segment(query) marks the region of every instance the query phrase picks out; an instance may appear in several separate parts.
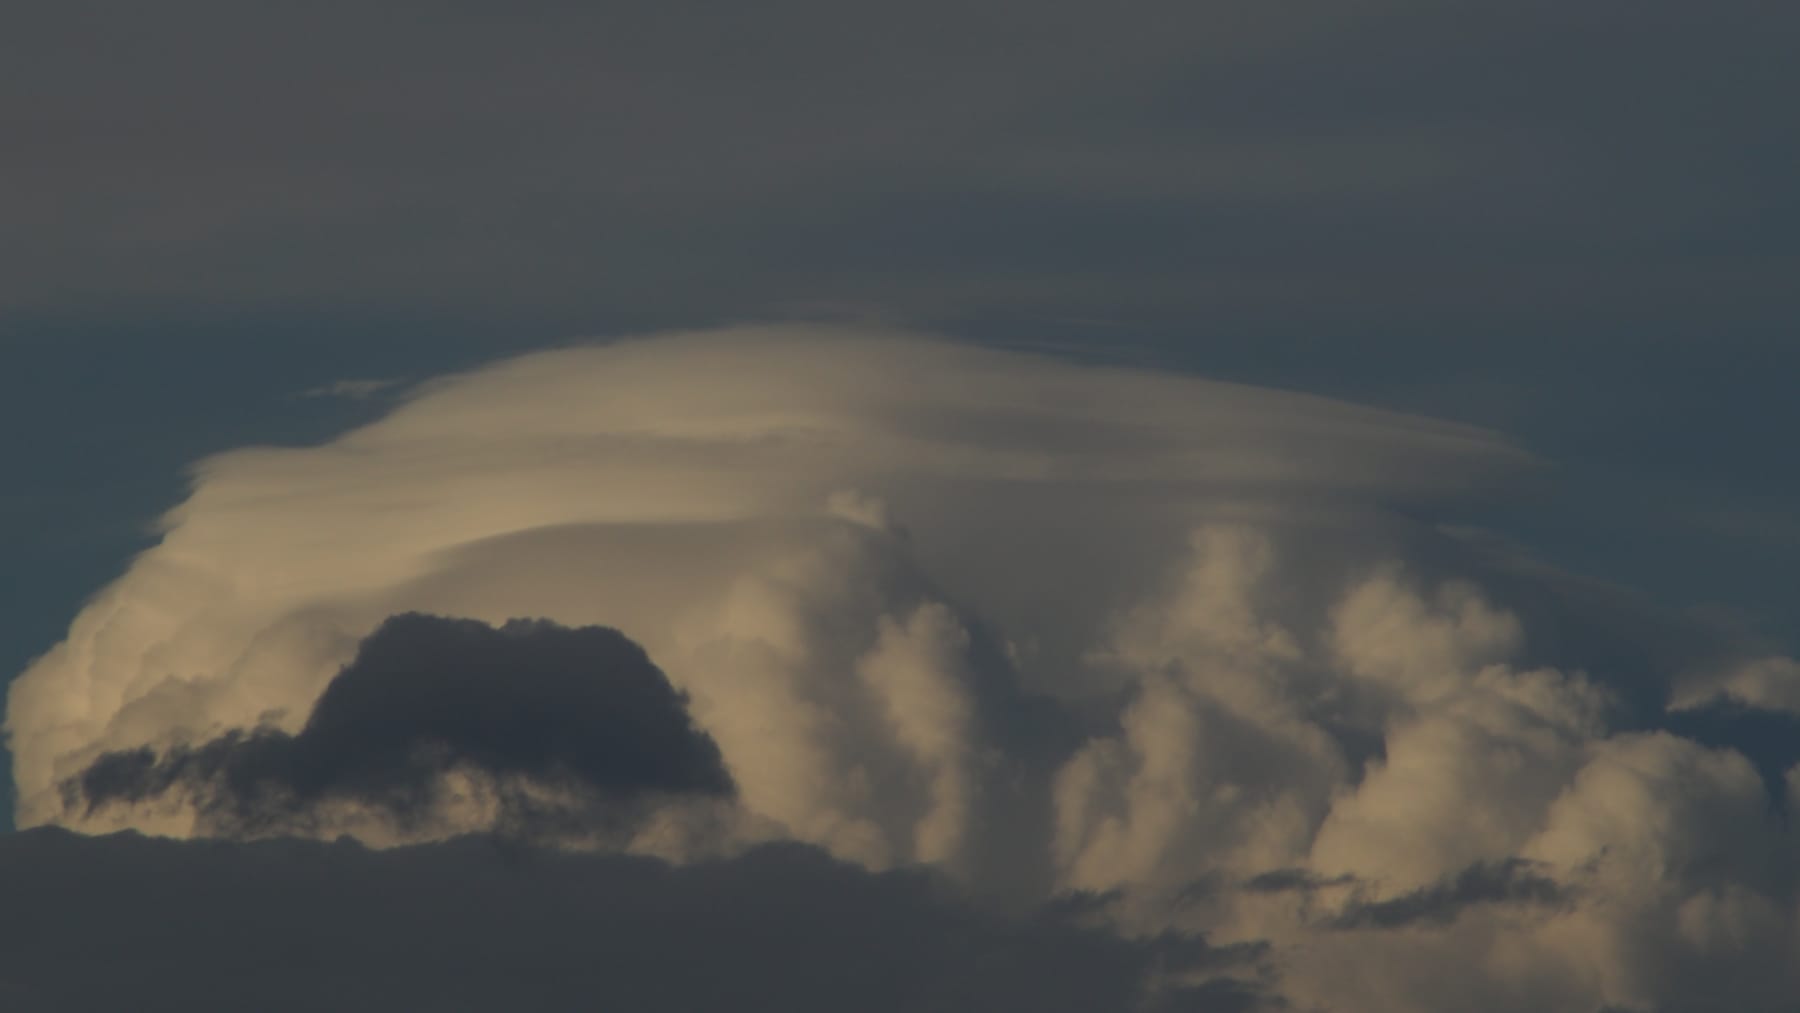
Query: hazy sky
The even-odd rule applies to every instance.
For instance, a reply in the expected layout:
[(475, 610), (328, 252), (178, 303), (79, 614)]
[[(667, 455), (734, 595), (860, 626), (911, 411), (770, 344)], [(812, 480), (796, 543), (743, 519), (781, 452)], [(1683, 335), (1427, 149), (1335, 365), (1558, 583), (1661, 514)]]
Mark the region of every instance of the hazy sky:
[[(615, 995), (633, 1009), (731, 1006), (722, 998), (657, 984), (677, 941), (641, 941), (619, 975), (569, 972), (570, 955), (627, 944), (638, 911), (736, 898), (750, 924), (773, 902), (816, 946), (688, 954), (729, 977), (757, 965), (822, 964), (778, 1008), (1067, 1008), (1678, 1009), (1788, 1009), (1800, 947), (1786, 808), (1800, 702), (1799, 397), (1798, 11), (1782, 3), (1151, 2), (350, 4), (102, 3), (24, 5), (0, 39), (0, 641), (17, 823), (215, 839), (167, 844), (35, 830), (0, 843), (0, 882), (106, 882), (74, 902), (24, 901), (47, 949), (0, 967), (21, 1008), (114, 1008), (122, 995), (58, 977), (84, 946), (129, 963), (136, 930), (85, 942), (81, 927), (167, 902), (145, 879), (176, 879), (269, 934), (236, 960), (317, 982), (381, 1008)], [(458, 984), (410, 951), (356, 964), (359, 882), (412, 869), (392, 932), (437, 934), (427, 899), (461, 877), (484, 883), (458, 947), (509, 947), (496, 922), (539, 919), (547, 950), (509, 952), (492, 979)], [(180, 985), (143, 981), (177, 1009), (240, 1005), (255, 980)], [(912, 941), (948, 933), (995, 957), (920, 951), (928, 982), (896, 998)], [(594, 918), (553, 886), (600, 907), (641, 862), (668, 861), (657, 886)], [(897, 924), (885, 967), (829, 927), (880, 918)], [(347, 833), (379, 851), (230, 840)], [(532, 679), (494, 685), (462, 648)], [(516, 892), (510, 847), (543, 865)]]

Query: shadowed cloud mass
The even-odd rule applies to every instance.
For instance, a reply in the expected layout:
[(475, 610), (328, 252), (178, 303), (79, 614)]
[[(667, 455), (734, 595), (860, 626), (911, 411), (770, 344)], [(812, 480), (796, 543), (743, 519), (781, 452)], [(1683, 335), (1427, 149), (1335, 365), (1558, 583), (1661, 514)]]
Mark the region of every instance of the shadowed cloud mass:
[(1011, 917), (963, 904), (918, 872), (870, 874), (801, 846), (768, 846), (728, 860), (673, 866), (652, 859), (546, 851), (479, 837), (375, 852), (348, 842), (173, 842), (125, 834), (84, 840), (53, 829), (0, 838), (0, 888), (10, 915), (0, 926), (0, 1003), (20, 1011), (351, 1010), (355, 1011), (625, 1008), (646, 1013), (765, 1009), (812, 1013), (958, 1010), (1179, 1013), (1227, 1013), (1266, 1008), (1254, 954), (1215, 951), (1197, 938), (1129, 940), (1032, 911)]
[[(468, 791), (497, 795), (495, 819), (503, 825), (529, 818), (533, 809), (555, 810), (559, 794), (568, 806), (602, 809), (657, 794), (730, 795), (731, 785), (713, 741), (690, 724), (683, 699), (638, 647), (615, 630), (514, 620), (496, 630), (479, 622), (411, 614), (388, 619), (361, 643), (353, 660), (328, 684), (297, 734), (267, 728), (233, 732), (201, 744), (105, 753), (61, 787), (69, 803), (92, 810), (113, 803), (144, 803), (176, 790), (192, 796), (206, 832), (236, 835), (319, 829), (326, 808), (347, 803), (378, 812), (407, 827), (427, 820), (447, 804), (447, 776), (461, 775)], [(534, 800), (533, 787), (553, 794)]]

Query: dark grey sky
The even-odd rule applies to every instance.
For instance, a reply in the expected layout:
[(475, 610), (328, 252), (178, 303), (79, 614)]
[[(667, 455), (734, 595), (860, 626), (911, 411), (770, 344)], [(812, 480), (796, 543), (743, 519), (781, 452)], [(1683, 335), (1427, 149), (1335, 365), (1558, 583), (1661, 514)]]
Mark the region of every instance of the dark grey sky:
[[(970, 796), (972, 857), (1066, 891), (1002, 912), (936, 871), (865, 872), (800, 843), (729, 853), (741, 818), (787, 809), (692, 810), (693, 864), (534, 849), (504, 834), (380, 851), (345, 842), (84, 838), (49, 828), (0, 835), (0, 993), (9, 1009), (327, 1005), (562, 1008), (625, 995), (648, 1009), (780, 1001), (790, 1008), (1267, 1009), (1319, 990), (1353, 1009), (1552, 1008), (1788, 1008), (1796, 943), (1792, 763), (1797, 694), (1660, 713), (1673, 673), (1727, 640), (1735, 658), (1800, 651), (1800, 397), (1800, 124), (1800, 6), (1780, 0), (1163, 0), (1110, 4), (1049, 0), (498, 3), (27, 0), (7, 6), (0, 51), (0, 681), (58, 641), (86, 598), (122, 571), (199, 457), (248, 444), (319, 442), (386, 412), (400, 384), (561, 342), (748, 321), (848, 318), (1328, 395), (1498, 429), (1547, 465), (1506, 496), (1459, 505), (1449, 521), (1495, 531), (1456, 540), (1456, 553), (1523, 547), (1481, 579), (1507, 616), (1441, 588), (1360, 585), (1373, 662), (1332, 639), (1338, 669), (1381, 664), (1388, 639), (1463, 681), (1443, 705), (1410, 683), (1373, 725), (1356, 680), (1283, 661), (1251, 680), (1318, 707), (1256, 724), (1194, 685), (1177, 695), (1149, 666), (1127, 690), (1068, 709), (998, 693), (982, 704), (1045, 739), (962, 736), (953, 705), (933, 729), (999, 763), (1019, 796)], [(209, 728), (192, 745), (99, 756), (99, 769), (162, 781), (110, 789), (133, 800), (196, 784), (220, 797), (324, 777), (334, 800), (442, 739), (500, 770), (567, 772), (567, 756), (514, 749), (664, 717), (673, 740), (732, 770), (663, 808), (588, 807), (619, 835), (774, 779), (684, 723), (662, 674), (631, 655), (639, 683), (587, 684), (590, 671), (471, 660), (466, 672), (427, 650), (394, 669), (352, 668), (307, 732)], [(1213, 835), (1286, 819), (1321, 797), (1298, 867), (1236, 883)], [(1273, 919), (1222, 943), (1206, 911), (1244, 898), (1299, 911), (1292, 927)], [(824, 777), (899, 748), (862, 736), (793, 775)], [(1458, 846), (1480, 847), (1383, 894), (1422, 841)], [(1637, 711), (1610, 725), (1589, 713), (1584, 670)], [(1122, 777), (1064, 812), (1068, 772)], [(888, 758), (907, 805), (926, 799), (922, 770)], [(1529, 822), (1536, 853), (1482, 852)], [(976, 636), (981, 663), (1011, 676), (1010, 654)], [(269, 824), (327, 836), (309, 809)], [(130, 721), (184, 705), (138, 695)], [(0, 775), (0, 825), (12, 825), (12, 778)], [(1777, 690), (1800, 676), (1790, 660), (1764, 673)], [(452, 784), (400, 765), (415, 792)], [(1121, 826), (1150, 850), (1107, 853)]]
[(595, 313), (764, 315), (824, 303), (913, 315), (1026, 314), (1185, 324), (1190, 332), (1445, 331), (1444, 340), (1563, 328), (1682, 333), (1732, 315), (1766, 333), (1780, 309), (1796, 203), (1786, 184), (1797, 142), (1785, 111), (1793, 14), (1773, 3), (1465, 3), (1133, 4), (1099, 17), (1090, 4), (998, 2), (880, 5), (787, 2), (746, 7), (707, 4), (309, 5), (280, 12), (229, 4), (45, 6), (16, 20), (7, 45), (6, 305), (10, 312), (256, 310), (277, 306), (443, 313), (513, 322), (607, 323)]
[(0, 467), (0, 557), (6, 564), (0, 667), (13, 672), (54, 641), (80, 601), (145, 544), (144, 525), (179, 496), (180, 467), (201, 454), (250, 442), (320, 439), (378, 408), (297, 394), (345, 378), (419, 377), (556, 341), (682, 325), (819, 315), (878, 316), (981, 341), (1054, 344), (1083, 357), (1143, 361), (1499, 426), (1556, 465), (1548, 493), (1485, 516), (1564, 564), (1645, 588), (1673, 606), (1722, 605), (1791, 640), (1800, 491), (1794, 468), (1797, 266), (1795, 7), (1770, 1), (1147, 3), (1110, 7), (1062, 2), (454, 4), (103, 3), (15, 9), (0, 44)]

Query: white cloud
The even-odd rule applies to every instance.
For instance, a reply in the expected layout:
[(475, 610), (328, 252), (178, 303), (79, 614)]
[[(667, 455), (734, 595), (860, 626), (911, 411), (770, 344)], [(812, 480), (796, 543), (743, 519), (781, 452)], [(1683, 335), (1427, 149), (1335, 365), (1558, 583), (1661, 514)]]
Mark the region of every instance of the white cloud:
[[(924, 862), (972, 887), (1019, 901), (1094, 890), (1113, 925), (1132, 934), (1173, 929), (1275, 948), (1279, 990), (1295, 1001), (1354, 1010), (1703, 1007), (1695, 982), (1730, 969), (1737, 1008), (1758, 1009), (1796, 983), (1777, 955), (1792, 950), (1795, 895), (1780, 866), (1794, 842), (1769, 812), (1765, 780), (1743, 756), (1642, 729), (1659, 717), (1631, 707), (1666, 688), (1634, 671), (1587, 671), (1544, 657), (1526, 617), (1579, 602), (1548, 594), (1524, 611), (1498, 597), (1470, 552), (1445, 553), (1470, 571), (1441, 578), (1434, 531), (1387, 508), (1439, 504), (1501, 483), (1530, 459), (1493, 434), (1306, 396), (952, 344), (906, 333), (776, 326), (677, 335), (534, 354), (419, 386), (388, 417), (315, 448), (238, 450), (201, 463), (190, 498), (166, 516), (164, 539), (77, 615), (67, 638), (14, 682), (8, 713), (21, 823), (193, 833), (180, 795), (89, 809), (62, 789), (106, 752), (195, 744), (266, 722), (294, 732), (362, 638), (393, 613), (414, 610), (500, 622), (515, 615), (617, 627), (648, 650), (718, 747), (737, 790), (728, 812), (672, 806), (650, 817), (630, 847), (681, 859), (772, 838), (800, 840), (872, 869)], [(1776, 657), (1712, 683), (1757, 706), (1788, 707), (1793, 662)], [(448, 813), (428, 836), (484, 820), (478, 807)], [(1500, 588), (1551, 584), (1511, 571)]]

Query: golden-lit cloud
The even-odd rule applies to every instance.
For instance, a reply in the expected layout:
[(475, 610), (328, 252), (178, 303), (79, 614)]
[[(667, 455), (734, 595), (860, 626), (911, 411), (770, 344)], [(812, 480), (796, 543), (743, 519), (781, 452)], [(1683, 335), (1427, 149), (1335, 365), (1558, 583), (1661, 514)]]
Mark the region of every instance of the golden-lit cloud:
[[(421, 384), (383, 419), (312, 448), (248, 447), (197, 466), (189, 498), (165, 517), (159, 542), (75, 617), (67, 637), (14, 683), (7, 711), (22, 823), (176, 836), (351, 833), (375, 845), (413, 844), (482, 829), (681, 861), (739, 854), (764, 841), (796, 841), (872, 871), (923, 864), (979, 896), (1032, 904), (1086, 897), (1101, 923), (1128, 936), (1189, 933), (1270, 953), (1268, 987), (1303, 1009), (1700, 1008), (1696, 980), (1734, 968), (1733, 1009), (1759, 1006), (1799, 984), (1779, 959), (1795, 947), (1793, 887), (1780, 871), (1795, 842), (1770, 808), (1769, 771), (1738, 751), (1659, 729), (1661, 698), (1701, 699), (1722, 670), (1590, 671), (1582, 658), (1538, 650), (1531, 617), (1556, 614), (1573, 629), (1581, 608), (1541, 571), (1508, 569), (1432, 523), (1462, 497), (1500, 487), (1534, 465), (1497, 434), (1298, 394), (959, 345), (925, 335), (827, 327), (730, 328), (540, 352)], [(480, 620), (471, 626), (412, 619), (417, 655), (536, 629), (547, 644), (621, 634), (593, 663), (594, 677), (640, 688), (586, 696), (552, 665), (539, 683), (447, 681), (441, 701), (382, 624), (405, 612)], [(598, 737), (625, 735), (634, 714), (671, 729), (632, 763), (629, 777), (558, 738), (554, 750), (519, 745), (589, 721)], [(1733, 700), (1786, 706), (1800, 680), (1782, 658), (1757, 661), (1722, 682)], [(358, 758), (330, 766), (322, 741)]]

